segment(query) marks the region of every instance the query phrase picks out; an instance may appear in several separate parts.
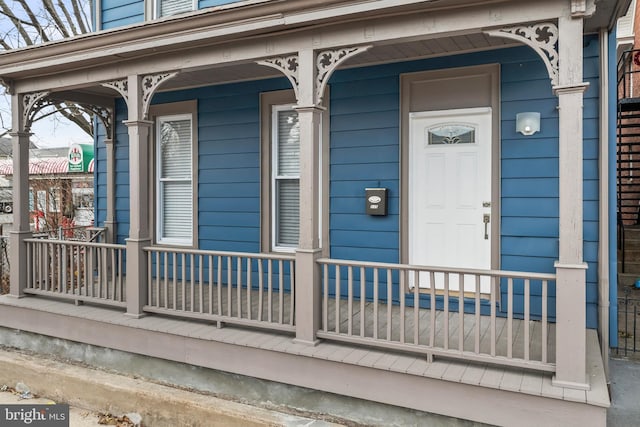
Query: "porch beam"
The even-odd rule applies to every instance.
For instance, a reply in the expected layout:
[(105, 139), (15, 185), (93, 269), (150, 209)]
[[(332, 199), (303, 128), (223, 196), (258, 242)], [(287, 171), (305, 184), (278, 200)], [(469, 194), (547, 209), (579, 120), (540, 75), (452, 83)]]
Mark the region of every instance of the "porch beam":
[(128, 129), (129, 143), (129, 186), (130, 212), (130, 227), (129, 236), (126, 242), (127, 270), (126, 281), (127, 315), (138, 318), (144, 315), (143, 308), (146, 304), (147, 286), (147, 260), (143, 248), (150, 245), (151, 240), (149, 222), (149, 158), (150, 154), (149, 143), (149, 136), (152, 122), (144, 120), (142, 78), (138, 75), (132, 75), (127, 78), (128, 94), (128, 120), (124, 122)]
[(555, 264), (557, 280), (556, 285), (556, 374), (553, 380), (554, 385), (580, 389), (589, 389), (589, 381), (586, 375), (586, 265), (583, 259), (583, 94), (589, 84), (583, 82), (583, 18), (563, 17), (559, 19), (559, 85), (554, 87), (559, 103), (559, 259)]
[(10, 296), (20, 298), (25, 296), (24, 290), (26, 286), (28, 274), (27, 255), (27, 247), (24, 240), (31, 237), (29, 217), (29, 148), (30, 134), (25, 116), (26, 110), (23, 94), (13, 93), (11, 97), (12, 129), (10, 135), (12, 139), (13, 174), (12, 188), (13, 212), (13, 226), (9, 237), (10, 247), (9, 256), (11, 268), (10, 273)]
[[(342, 23), (277, 35), (269, 35), (269, 43), (259, 36), (233, 42), (215, 43), (217, 38), (226, 37), (229, 29), (204, 29), (166, 38), (149, 40), (141, 39), (135, 43), (116, 44), (106, 49), (89, 49), (80, 54), (71, 52), (63, 58), (69, 71), (61, 71), (54, 75), (35, 76), (15, 81), (16, 89), (22, 91), (44, 90), (52, 87), (61, 88), (72, 88), (98, 82), (120, 79), (123, 75), (138, 73), (141, 68), (150, 73), (158, 73), (170, 70), (184, 70), (254, 61), (262, 58), (289, 55), (302, 49), (326, 50), (340, 48), (347, 42), (352, 45), (382, 44), (415, 40), (431, 39), (453, 35), (479, 33), (486, 29), (516, 25), (524, 22), (554, 20), (567, 11), (567, 4), (554, 0), (541, 0), (537, 2), (509, 3), (501, 5), (500, 14), (491, 14), (491, 6), (486, 5), (450, 10), (427, 11), (346, 23)], [(19, 67), (8, 64), (0, 67), (0, 74), (22, 73), (26, 69), (37, 70), (49, 67), (60, 69), (61, 65), (60, 57), (42, 58), (36, 61), (26, 56)], [(132, 54), (149, 50), (167, 49), (162, 54), (155, 57)], [(213, 43), (205, 49), (201, 46), (192, 49), (184, 48), (185, 44), (206, 41)], [(94, 61), (91, 65), (81, 66), (84, 60)], [(180, 49), (172, 48), (172, 44), (184, 46)], [(136, 58), (124, 62), (123, 57)], [(116, 60), (111, 55), (119, 55)]]

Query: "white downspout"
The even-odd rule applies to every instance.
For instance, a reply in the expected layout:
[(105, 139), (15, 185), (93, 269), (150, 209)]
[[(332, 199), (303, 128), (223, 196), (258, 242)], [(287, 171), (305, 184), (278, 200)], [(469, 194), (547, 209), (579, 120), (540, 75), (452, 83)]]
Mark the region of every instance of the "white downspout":
[(602, 29), (599, 33), (600, 57), (600, 117), (599, 194), (599, 225), (598, 268), (599, 298), (598, 305), (599, 323), (599, 332), (602, 355), (606, 376), (609, 377), (609, 289), (610, 285), (609, 278), (610, 269), (609, 262), (609, 190), (608, 186), (609, 168), (609, 96), (608, 92), (609, 82), (609, 63), (608, 32)]

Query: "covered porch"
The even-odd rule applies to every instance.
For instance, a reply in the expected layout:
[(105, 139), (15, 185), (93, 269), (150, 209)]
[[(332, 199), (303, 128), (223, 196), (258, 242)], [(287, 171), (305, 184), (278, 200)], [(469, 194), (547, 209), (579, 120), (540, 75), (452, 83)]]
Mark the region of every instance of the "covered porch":
[[(549, 2), (501, 2), (497, 15), (492, 6), (451, 1), (418, 6), (413, 1), (362, 6), (338, 1), (324, 7), (288, 5), (279, 13), (268, 2), (219, 15), (207, 12), (128, 28), (127, 32), (107, 31), (0, 58), (0, 75), (12, 90), (14, 158), (14, 221), (10, 296), (0, 297), (0, 325), (39, 333), (400, 406), (495, 424), (533, 423), (541, 409), (555, 425), (604, 424), (608, 398), (602, 357), (607, 354), (608, 324), (600, 324), (600, 341), (596, 330), (587, 328), (587, 265), (584, 260), (583, 93), (589, 85), (583, 77), (583, 48), (585, 29), (594, 13), (592, 2)], [(500, 148), (492, 152), (496, 173), (491, 177), (492, 255), (490, 268), (443, 267), (409, 263), (407, 215), (409, 191), (398, 187), (397, 241), (389, 262), (369, 261), (353, 250), (347, 258), (329, 244), (331, 168), (322, 161), (330, 151), (323, 138), (323, 114), (327, 112), (330, 79), (337, 71), (437, 58), (445, 69), (447, 56), (476, 54), (481, 67), (494, 61), (506, 47), (531, 47), (543, 65), (557, 101), (557, 181), (557, 231), (550, 231), (556, 261), (551, 268), (540, 268), (531, 257), (531, 271), (504, 270), (500, 249), (501, 203)], [(160, 243), (154, 225), (154, 199), (153, 104), (159, 97), (239, 82), (260, 82), (285, 76), (293, 92), (300, 133), (299, 208), (299, 241), (293, 251), (280, 254), (264, 243), (265, 223), (251, 224), (262, 234), (255, 251), (232, 251), (204, 244), (198, 233), (205, 209), (196, 202), (193, 244), (182, 247)], [(105, 242), (87, 242), (32, 239), (28, 218), (28, 143), (30, 123), (40, 107), (60, 98), (91, 106), (102, 123), (97, 127), (104, 154), (96, 163), (104, 190), (103, 220)], [(598, 32), (602, 70), (606, 69), (608, 38), (597, 22), (591, 29)], [(404, 148), (398, 159), (398, 181), (406, 181), (410, 153)], [(499, 148), (501, 136), (500, 101), (495, 101), (493, 130)], [(269, 156), (259, 149), (259, 165), (270, 164)], [(609, 273), (601, 262), (597, 282)], [(409, 111), (397, 106), (403, 115), (400, 134)], [(604, 308), (608, 289), (599, 289)], [(604, 250), (597, 262), (608, 258)]]

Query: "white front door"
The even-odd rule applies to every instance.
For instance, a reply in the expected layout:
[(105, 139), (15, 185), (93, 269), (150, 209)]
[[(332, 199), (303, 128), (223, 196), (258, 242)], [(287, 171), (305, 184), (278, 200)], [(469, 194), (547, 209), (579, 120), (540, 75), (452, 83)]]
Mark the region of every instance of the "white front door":
[[(410, 113), (409, 188), (409, 264), (469, 269), (491, 269), (491, 227), (496, 219), (491, 218), (491, 148), (492, 144), (491, 119), (491, 108), (478, 108)], [(475, 278), (467, 275), (464, 279), (464, 291), (475, 291)], [(452, 290), (460, 290), (459, 276), (450, 274), (448, 287)], [(419, 287), (431, 287), (429, 274), (420, 274)], [(444, 274), (436, 274), (436, 288), (444, 288)], [(488, 292), (488, 278), (482, 278), (481, 292)]]

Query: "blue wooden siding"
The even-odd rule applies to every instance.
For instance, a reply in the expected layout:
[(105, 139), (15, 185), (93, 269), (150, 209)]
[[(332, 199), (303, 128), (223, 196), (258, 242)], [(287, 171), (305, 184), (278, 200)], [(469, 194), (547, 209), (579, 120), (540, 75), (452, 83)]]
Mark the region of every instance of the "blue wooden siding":
[[(101, 5), (102, 21), (102, 29), (109, 29), (126, 25), (144, 22), (145, 12), (144, 0), (103, 0)], [(239, 2), (243, 0), (198, 0), (198, 9), (202, 9)]]
[[(399, 135), (400, 75), (404, 73), (500, 62), (501, 66), (501, 208), (500, 265), (501, 269), (553, 273), (558, 254), (558, 130), (557, 97), (553, 95), (545, 67), (532, 50), (522, 47), (448, 57), (336, 71), (330, 82), (330, 253), (333, 258), (390, 262), (399, 262), (399, 188)], [(290, 87), (284, 78), (217, 86), (157, 95), (153, 103), (198, 99), (199, 159), (198, 188), (199, 248), (206, 249), (258, 252), (260, 248), (260, 144), (259, 93)], [(585, 79), (592, 85), (585, 95), (584, 144), (584, 254), (589, 267), (587, 273), (588, 327), (597, 326), (598, 172), (598, 49), (596, 37), (585, 40)], [(122, 242), (128, 233), (128, 175), (126, 130), (120, 122), (126, 118), (123, 105), (119, 102), (116, 153), (118, 173), (116, 178), (118, 238)], [(367, 216), (364, 212), (363, 194), (366, 187), (385, 187), (389, 189), (389, 215), (385, 217)], [(532, 110), (542, 113), (542, 132), (526, 138), (515, 132), (515, 114)], [(514, 310), (521, 311), (521, 302), (515, 301)], [(98, 213), (99, 221), (103, 204), (99, 201)], [(549, 293), (556, 294), (553, 284)], [(516, 294), (523, 292), (517, 285)]]
[(131, 24), (139, 23), (144, 21), (144, 13), (145, 9), (144, 4), (144, 0), (103, 0), (101, 4), (102, 22), (101, 29), (108, 29)]

